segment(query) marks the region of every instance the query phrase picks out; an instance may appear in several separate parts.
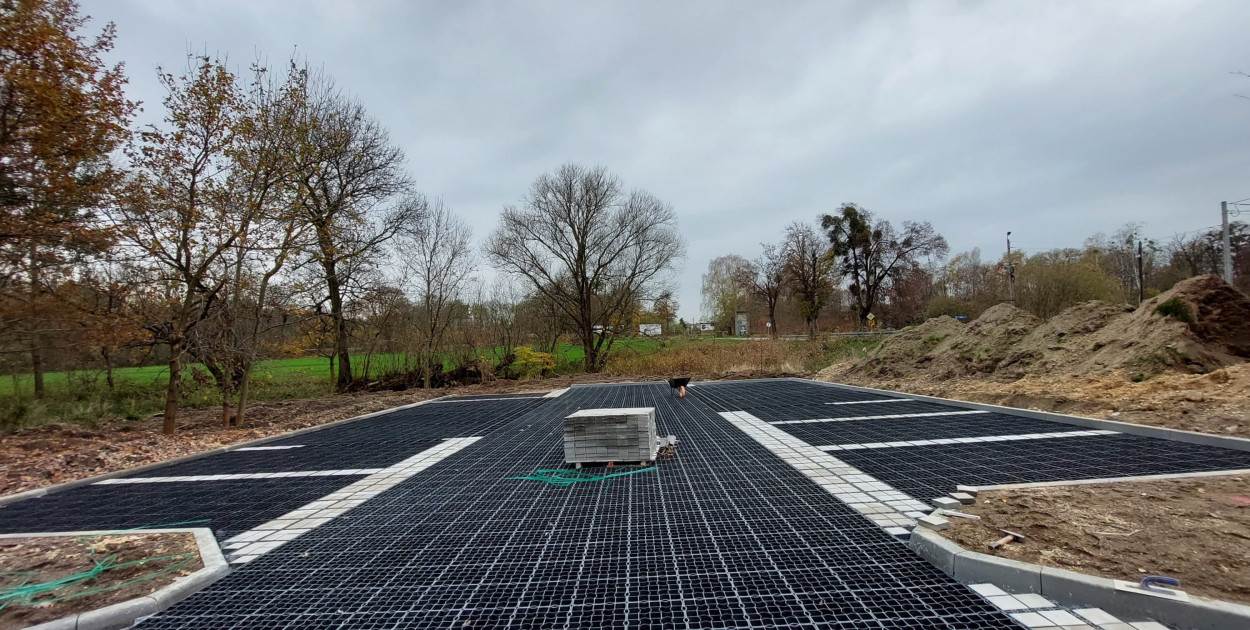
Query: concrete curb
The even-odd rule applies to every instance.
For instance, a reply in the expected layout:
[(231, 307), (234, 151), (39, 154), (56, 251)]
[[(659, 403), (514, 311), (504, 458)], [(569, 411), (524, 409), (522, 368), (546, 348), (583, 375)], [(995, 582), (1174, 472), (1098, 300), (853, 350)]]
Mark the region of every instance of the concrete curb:
[(1002, 484), (979, 486), (964, 486), (975, 492), (986, 492), (1000, 490), (1009, 490), (1095, 484), (1139, 482), (1144, 481), (1185, 479), (1250, 474), (1250, 469), (1233, 469), (1226, 470), (1134, 476), (1041, 482), (1035, 482), (1011, 484)]
[(23, 500), (36, 498), (95, 483), (103, 480), (110, 479), (223, 453), (242, 448), (260, 445), (270, 442), (382, 415), (412, 408), (448, 397), (442, 396), (426, 400), (314, 426), (237, 443), (168, 460), (110, 472), (14, 494), (0, 497), (0, 507)]
[(970, 402), (903, 392), (791, 377), (789, 380), (813, 383), (836, 388), (944, 404), (969, 409), (1001, 413), (1061, 423), (1095, 429), (1111, 430), (1123, 433), (1250, 452), (1250, 439), (1224, 436), (1099, 419), (980, 403)]
[(1250, 606), (1193, 596), (1187, 602), (1118, 591), (1113, 580), (1039, 565), (1011, 560), (968, 550), (939, 534), (917, 527), (911, 534), (909, 546), (921, 556), (962, 584), (991, 583), (1010, 593), (1038, 593), (1065, 606), (1098, 607), (1123, 619), (1152, 619), (1186, 630), (1221, 630), (1231, 628), (1250, 628)]
[(24, 538), (48, 536), (77, 536), (110, 534), (122, 531), (135, 531), (141, 533), (192, 533), (195, 537), (203, 567), (195, 572), (172, 583), (146, 596), (135, 598), (88, 612), (71, 615), (31, 627), (27, 630), (115, 630), (128, 627), (141, 617), (147, 616), (165, 609), (215, 582), (231, 572), (213, 534), (208, 528), (170, 528), (164, 529), (130, 530), (112, 530), (3, 534), (0, 538)]

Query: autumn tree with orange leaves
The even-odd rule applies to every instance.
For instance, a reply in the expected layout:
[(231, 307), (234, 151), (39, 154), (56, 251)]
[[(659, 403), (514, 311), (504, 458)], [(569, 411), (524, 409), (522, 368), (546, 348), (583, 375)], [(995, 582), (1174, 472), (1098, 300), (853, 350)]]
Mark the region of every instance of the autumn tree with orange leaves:
[(98, 212), (120, 176), (109, 156), (129, 138), (128, 124), (137, 104), (125, 99), (123, 64), (108, 65), (101, 59), (113, 46), (116, 31), (110, 22), (93, 39), (83, 36), (88, 20), (72, 0), (0, 0), (0, 290), (3, 294), (0, 327), (11, 342), (15, 340), (29, 353), (36, 396), (44, 395), (44, 350), (57, 324), (48, 320), (47, 314), (63, 310), (56, 305), (57, 296), (75, 293), (61, 290), (72, 279), (73, 265), (108, 248), (114, 236)]
[(155, 341), (169, 345), (169, 377), (163, 427), (165, 435), (175, 432), (185, 356), (198, 326), (211, 316), (228, 289), (230, 276), (222, 271), (225, 259), (245, 236), (255, 209), (229, 203), (230, 154), (235, 145), (235, 128), (244, 108), (235, 75), (219, 60), (206, 56), (189, 58), (185, 74), (159, 73), (166, 90), (164, 124), (151, 126), (140, 133), (141, 143), (130, 151), (134, 169), (121, 200), (121, 231), (128, 244), (148, 258), (165, 294), (149, 326)]

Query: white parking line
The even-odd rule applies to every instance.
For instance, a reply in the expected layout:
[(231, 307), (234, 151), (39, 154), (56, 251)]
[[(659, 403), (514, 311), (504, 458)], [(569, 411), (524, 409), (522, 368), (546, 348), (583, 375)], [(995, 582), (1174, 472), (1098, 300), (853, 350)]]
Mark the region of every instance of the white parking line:
[(295, 477), (348, 476), (369, 475), (385, 470), (380, 468), (369, 468), (367, 469), (353, 469), (310, 471), (293, 471), (254, 473), (169, 476), (118, 478), (102, 480), (92, 485), (142, 484), (149, 483), (201, 482), (208, 481), (265, 479)]
[(725, 419), (789, 464), (814, 481), (835, 497), (891, 533), (900, 534), (899, 528), (913, 527), (916, 519), (931, 511), (933, 507), (919, 501), (872, 476), (780, 429), (746, 412), (720, 412)]
[(508, 400), (538, 400), (546, 396), (517, 396), (515, 397), (481, 398), (467, 399), (453, 399), (437, 400), (431, 401), (431, 404), (462, 403), (467, 402), (488, 402)]
[(367, 477), (225, 541), (222, 548), (229, 552), (228, 561), (233, 564), (243, 564), (288, 542), (348, 511), (452, 455), (480, 439), (480, 437), (450, 438), (386, 469), (377, 469)]
[(305, 447), (305, 445), (280, 445), (278, 446), (268, 446), (246, 447), (235, 449), (231, 452), (256, 451), (281, 450)]
[(910, 399), (880, 399), (878, 400), (862, 400), (852, 401), (830, 402), (823, 403), (827, 405), (842, 405), (865, 404), (874, 404), (900, 402), (917, 402)]
[(1088, 430), (1086, 431), (1075, 431), (1006, 435), (980, 436), (973, 437), (928, 439), (874, 443), (856, 443), (818, 446), (817, 448), (827, 451), (890, 448), (969, 443), (976, 443), (1027, 440), (1078, 437), (1115, 434), (1119, 432), (1107, 430)]
[(932, 417), (966, 415), (983, 414), (990, 412), (979, 410), (968, 410), (966, 411), (937, 412), (902, 414), (882, 415), (837, 418), (829, 418), (815, 419), (774, 421), (770, 423), (775, 425), (835, 422), (866, 420), (895, 419), (922, 417)]

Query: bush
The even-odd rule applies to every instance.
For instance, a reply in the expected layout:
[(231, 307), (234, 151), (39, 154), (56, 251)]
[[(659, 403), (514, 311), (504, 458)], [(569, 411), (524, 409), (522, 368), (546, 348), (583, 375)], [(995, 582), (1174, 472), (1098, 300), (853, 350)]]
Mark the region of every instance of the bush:
[(519, 379), (524, 380), (541, 376), (555, 368), (555, 363), (551, 354), (536, 351), (526, 346), (520, 346), (515, 349), (515, 359), (510, 367), (512, 374)]
[(1157, 305), (1154, 312), (1164, 317), (1170, 317), (1186, 323), (1190, 326), (1194, 326), (1196, 322), (1192, 312), (1188, 304), (1178, 298), (1174, 297)]

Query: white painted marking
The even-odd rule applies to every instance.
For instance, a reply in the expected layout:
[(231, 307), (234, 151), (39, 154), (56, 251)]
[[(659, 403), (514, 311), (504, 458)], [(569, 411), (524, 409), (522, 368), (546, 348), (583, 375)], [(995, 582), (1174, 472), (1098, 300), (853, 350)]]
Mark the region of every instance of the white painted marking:
[(837, 418), (829, 418), (815, 419), (774, 421), (770, 423), (776, 425), (854, 421), (865, 420), (897, 419), (923, 417), (932, 417), (966, 415), (984, 414), (990, 412), (978, 410), (969, 410), (968, 411), (936, 412), (904, 414), (880, 415)]
[(103, 480), (92, 485), (102, 485), (150, 483), (198, 482), (226, 480), (257, 479), (320, 476), (356, 476), (373, 474), (383, 470), (375, 468), (371, 469), (329, 470), (323, 471), (297, 471), (262, 473), (237, 474), (191, 475), (182, 476), (118, 478)]
[(843, 405), (866, 404), (875, 404), (901, 402), (917, 402), (911, 399), (882, 399), (878, 400), (865, 400), (853, 401), (829, 402), (823, 403), (827, 405)]
[(569, 388), (564, 388), (560, 389), (554, 390), (546, 394), (543, 398), (556, 398), (560, 396), (569, 391)]
[(921, 445), (938, 445), (1000, 441), (1046, 439), (1074, 437), (1083, 437), (1095, 435), (1113, 434), (1117, 432), (1106, 430), (1097, 431), (1059, 432), (1029, 434), (1025, 435), (985, 436), (966, 438), (945, 438), (916, 441), (900, 441), (880, 443), (846, 444), (819, 446), (815, 448), (827, 451), (869, 449), (905, 447)]
[(236, 449), (230, 452), (256, 451), (279, 450), (283, 450), (303, 447), (306, 445), (280, 445), (276, 446), (245, 447)]
[(461, 403), (468, 402), (489, 402), (507, 400), (534, 400), (547, 397), (548, 396), (518, 396), (516, 397), (482, 398), (470, 399), (443, 399), (431, 401), (432, 404)]
[[(480, 439), (480, 436), (449, 439), (387, 468), (349, 471), (356, 474), (371, 472), (368, 476), (255, 528), (224, 541), (232, 550), (228, 561), (233, 564), (245, 563), (284, 544), (348, 511), (396, 484), (434, 465)], [(236, 548), (234, 543), (247, 543), (246, 546)]]
[(915, 514), (923, 515), (932, 508), (872, 476), (787, 433), (781, 429), (746, 412), (720, 412), (728, 421), (776, 455), (814, 481), (835, 497), (883, 528), (900, 527), (909, 528), (915, 526)]

